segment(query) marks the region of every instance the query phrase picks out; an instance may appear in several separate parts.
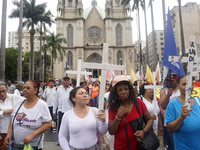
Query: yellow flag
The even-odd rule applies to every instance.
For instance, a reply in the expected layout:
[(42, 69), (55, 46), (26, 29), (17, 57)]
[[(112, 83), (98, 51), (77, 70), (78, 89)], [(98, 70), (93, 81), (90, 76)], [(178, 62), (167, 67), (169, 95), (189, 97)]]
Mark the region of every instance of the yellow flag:
[(138, 78), (132, 68), (131, 69), (131, 80), (133, 84), (137, 79), (138, 81)]
[(101, 75), (99, 75), (99, 79), (98, 77), (99, 82), (101, 82)]
[(146, 81), (151, 82), (149, 83), (153, 83), (153, 75), (148, 65), (147, 65), (146, 69), (146, 73), (145, 77)]

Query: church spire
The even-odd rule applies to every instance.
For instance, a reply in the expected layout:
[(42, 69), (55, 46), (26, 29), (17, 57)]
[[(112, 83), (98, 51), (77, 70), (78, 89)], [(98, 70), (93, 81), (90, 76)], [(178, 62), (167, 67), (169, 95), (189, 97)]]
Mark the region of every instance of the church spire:
[(92, 0), (91, 5), (93, 6), (97, 6), (97, 1), (96, 0)]

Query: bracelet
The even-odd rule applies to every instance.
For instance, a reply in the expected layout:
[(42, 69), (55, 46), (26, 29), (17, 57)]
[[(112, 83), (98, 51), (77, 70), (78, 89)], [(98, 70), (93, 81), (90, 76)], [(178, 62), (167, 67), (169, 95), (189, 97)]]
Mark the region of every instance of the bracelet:
[(145, 131), (142, 129), (144, 133), (144, 135), (146, 135)]
[(115, 118), (120, 121), (121, 119), (117, 117), (117, 116), (116, 114)]

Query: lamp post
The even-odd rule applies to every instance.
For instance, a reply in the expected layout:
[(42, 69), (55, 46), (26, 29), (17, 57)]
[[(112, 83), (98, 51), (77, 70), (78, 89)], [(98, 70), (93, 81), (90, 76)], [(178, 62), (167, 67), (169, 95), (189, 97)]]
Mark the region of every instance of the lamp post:
[(46, 83), (46, 50), (47, 44), (45, 39), (44, 44), (44, 83)]

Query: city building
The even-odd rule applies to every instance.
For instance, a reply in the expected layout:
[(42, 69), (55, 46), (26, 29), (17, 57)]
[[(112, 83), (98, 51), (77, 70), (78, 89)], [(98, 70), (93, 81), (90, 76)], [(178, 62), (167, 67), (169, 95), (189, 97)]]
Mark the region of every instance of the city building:
[[(22, 35), (22, 52), (27, 53), (25, 52), (30, 52), (30, 34), (28, 30), (23, 30)], [(40, 38), (39, 40), (40, 35), (39, 32), (36, 32), (34, 36), (34, 51), (39, 51), (40, 49)], [(17, 49), (18, 49), (18, 45), (19, 37), (18, 32), (15, 32), (14, 37), (14, 45), (13, 47)]]
[[(185, 49), (188, 49), (189, 47), (190, 36), (192, 35), (196, 36), (196, 44), (199, 45), (200, 43), (200, 4), (198, 4), (195, 2), (190, 2), (181, 7), (182, 17), (183, 26), (184, 36)], [(178, 6), (176, 6), (172, 8), (170, 12), (171, 12), (172, 23), (175, 37), (176, 42), (178, 50), (180, 55), (182, 55), (181, 37), (180, 28), (179, 11)], [(200, 53), (200, 49), (198, 49), (198, 53)]]
[(14, 47), (14, 39), (15, 33), (16, 32), (12, 31), (8, 33), (8, 47)]
[[(156, 69), (157, 64), (159, 61), (161, 71), (163, 67), (162, 68), (162, 64), (164, 49), (164, 31), (162, 30), (155, 30), (155, 45), (157, 53), (155, 54), (154, 55), (153, 44), (153, 40), (152, 31), (148, 36), (148, 41), (149, 57), (149, 62), (147, 62), (147, 55), (146, 44), (145, 46), (142, 50), (142, 62), (143, 72), (145, 76), (146, 70), (146, 65), (147, 67), (147, 63), (152, 72), (154, 72)], [(154, 61), (155, 58), (158, 61)], [(138, 52), (138, 56), (139, 58), (139, 54)]]
[[(136, 69), (137, 59), (137, 53), (132, 41), (132, 24), (131, 9), (130, 5), (126, 6), (127, 7), (121, 6), (121, 0), (106, 0), (105, 9), (99, 7), (96, 0), (91, 0), (91, 6), (83, 11), (83, 5), (82, 0), (58, 0), (57, 33), (62, 33), (67, 40), (67, 44), (62, 44), (66, 50), (66, 56), (61, 62), (58, 58), (54, 63), (54, 78), (61, 78), (66, 74), (66, 70), (77, 70), (77, 60), (80, 59), (85, 62), (102, 63), (103, 43), (108, 43), (109, 45), (108, 60), (109, 64), (125, 65), (127, 74), (130, 75), (130, 68)], [(86, 70), (93, 73), (92, 77), (97, 79), (101, 71), (96, 69)], [(76, 75), (68, 75), (72, 78), (76, 78)], [(124, 73), (124, 71), (122, 72), (119, 73)]]

